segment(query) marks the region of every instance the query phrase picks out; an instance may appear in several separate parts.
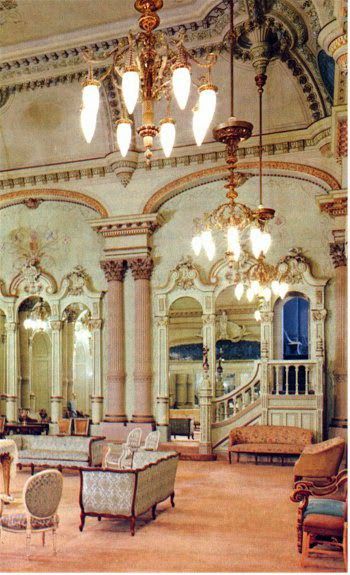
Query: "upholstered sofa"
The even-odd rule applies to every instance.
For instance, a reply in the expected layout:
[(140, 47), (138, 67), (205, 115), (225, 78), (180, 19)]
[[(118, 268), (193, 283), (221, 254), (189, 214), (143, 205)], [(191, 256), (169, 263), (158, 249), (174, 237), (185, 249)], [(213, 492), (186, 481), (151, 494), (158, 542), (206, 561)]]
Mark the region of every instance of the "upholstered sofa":
[(308, 478), (330, 480), (331, 477), (337, 474), (341, 463), (345, 448), (345, 442), (343, 438), (337, 437), (312, 445), (306, 446), (299, 458), (294, 465), (294, 480), (297, 481), (303, 478)]
[(102, 465), (103, 448), (105, 444), (104, 437), (53, 436), (11, 435), (11, 439), (15, 440), (18, 450), (18, 468), (26, 467), (30, 467), (33, 474), (36, 467), (41, 468), (54, 467), (59, 469), (68, 468), (77, 469), (81, 467), (92, 466), (96, 467)]
[(260, 455), (269, 455), (271, 459), (275, 455), (281, 457), (282, 465), (284, 461), (284, 456), (299, 455), (307, 445), (311, 444), (313, 439), (313, 435), (311, 430), (304, 429), (290, 426), (275, 426), (258, 425), (233, 428), (229, 435), (229, 444), (228, 448), (229, 462), (232, 463), (232, 453), (237, 453), (237, 462), (241, 453), (250, 454), (254, 454), (256, 464)]
[(86, 516), (97, 517), (100, 521), (102, 517), (113, 518), (128, 518), (130, 522), (130, 531), (134, 536), (136, 518), (147, 511), (151, 509), (153, 519), (156, 518), (156, 505), (170, 497), (172, 506), (174, 507), (174, 485), (179, 456), (178, 452), (151, 452), (141, 451), (134, 454), (133, 467), (129, 469), (105, 469), (81, 468), (80, 473), (81, 480), (80, 489), (81, 524), (78, 529), (83, 530)]

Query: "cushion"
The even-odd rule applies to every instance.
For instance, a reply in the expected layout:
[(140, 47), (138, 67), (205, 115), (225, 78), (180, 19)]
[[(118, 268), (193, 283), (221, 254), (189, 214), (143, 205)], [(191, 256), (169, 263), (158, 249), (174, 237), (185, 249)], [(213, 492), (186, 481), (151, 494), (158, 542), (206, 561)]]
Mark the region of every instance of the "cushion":
[(37, 449), (37, 450), (26, 449), (19, 452), (19, 461), (20, 463), (23, 459), (36, 461), (47, 460), (57, 460), (82, 461), (87, 462), (89, 458), (87, 452), (72, 451), (57, 451), (53, 449), (49, 451)]
[(344, 524), (344, 519), (341, 517), (337, 517), (329, 515), (315, 514), (310, 514), (304, 519), (303, 524), (303, 530), (309, 532), (316, 534), (327, 536), (341, 536), (343, 532)]
[(229, 447), (229, 451), (240, 453), (260, 453), (283, 454), (290, 454), (292, 455), (301, 453), (304, 447), (299, 445), (283, 444), (264, 444), (260, 443), (256, 444), (252, 443), (243, 443), (241, 444), (236, 444)]
[[(27, 515), (24, 513), (18, 513), (14, 514), (10, 514), (2, 516), (0, 520), (1, 521), (1, 525), (4, 529), (19, 530), (25, 530), (27, 526)], [(52, 528), (58, 525), (58, 517), (56, 516), (48, 518), (40, 519), (32, 517), (31, 520), (31, 525), (32, 529)]]
[(345, 510), (345, 504), (344, 502), (332, 499), (327, 499), (325, 498), (321, 499), (311, 498), (304, 512), (304, 517), (311, 514), (326, 515), (336, 516), (339, 517), (343, 517)]

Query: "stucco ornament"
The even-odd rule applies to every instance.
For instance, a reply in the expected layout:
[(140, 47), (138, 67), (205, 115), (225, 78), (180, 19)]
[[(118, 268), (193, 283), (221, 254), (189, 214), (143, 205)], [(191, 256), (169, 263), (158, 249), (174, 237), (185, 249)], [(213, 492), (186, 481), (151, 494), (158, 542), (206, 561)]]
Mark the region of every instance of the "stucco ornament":
[(217, 320), (217, 340), (229, 340), (233, 342), (238, 342), (242, 340), (244, 336), (248, 335), (248, 331), (245, 326), (241, 326), (232, 321), (228, 320), (227, 314), (223, 309), (221, 313)]
[(198, 275), (198, 271), (194, 265), (191, 257), (187, 256), (182, 259), (173, 270), (175, 273), (175, 281), (176, 285), (182, 289), (186, 290), (192, 288), (194, 285), (194, 281)]
[(32, 265), (29, 261), (23, 265), (21, 272), (22, 280), (24, 282), (23, 289), (26, 293), (31, 294), (37, 294), (41, 292), (43, 288), (43, 284), (40, 281), (41, 271), (36, 265)]
[(283, 257), (280, 261), (278, 265), (278, 270), (283, 277), (283, 281), (285, 281), (290, 284), (295, 284), (303, 282), (303, 275), (309, 266), (307, 260), (303, 254), (301, 248), (293, 248), (289, 250), (289, 251), (287, 256)]
[(68, 288), (68, 295), (82, 295), (84, 288), (88, 281), (88, 275), (82, 265), (77, 265), (72, 272), (66, 275), (66, 279), (67, 279), (69, 283)]

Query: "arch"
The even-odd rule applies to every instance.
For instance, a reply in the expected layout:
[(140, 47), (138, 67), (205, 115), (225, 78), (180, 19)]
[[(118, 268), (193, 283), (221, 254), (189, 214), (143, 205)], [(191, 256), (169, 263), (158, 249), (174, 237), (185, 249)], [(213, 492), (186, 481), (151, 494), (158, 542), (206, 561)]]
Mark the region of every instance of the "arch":
[(0, 198), (0, 209), (4, 209), (13, 205), (24, 204), (28, 207), (34, 209), (43, 201), (49, 201), (73, 203), (87, 207), (95, 211), (103, 218), (108, 217), (108, 212), (104, 206), (97, 200), (80, 192), (60, 189), (34, 189), (30, 190), (21, 190), (4, 194)]
[[(227, 178), (227, 167), (222, 165), (197, 171), (169, 183), (158, 190), (149, 198), (144, 207), (143, 214), (156, 213), (163, 204), (180, 193), (207, 183), (223, 180)], [(321, 189), (327, 193), (332, 190), (339, 190), (341, 186), (337, 179), (327, 172), (313, 166), (289, 162), (277, 161), (265, 161), (263, 164), (264, 176), (279, 176), (308, 181), (312, 183), (316, 183)], [(258, 169), (258, 161), (252, 162), (244, 162), (238, 165), (237, 171), (240, 173), (246, 171), (254, 174)]]
[(33, 335), (32, 346), (32, 361), (30, 378), (31, 382), (31, 393), (34, 397), (36, 412), (43, 408), (49, 413), (50, 411), (50, 401), (52, 390), (51, 388), (52, 384), (51, 340), (48, 334), (44, 332), (38, 332)]

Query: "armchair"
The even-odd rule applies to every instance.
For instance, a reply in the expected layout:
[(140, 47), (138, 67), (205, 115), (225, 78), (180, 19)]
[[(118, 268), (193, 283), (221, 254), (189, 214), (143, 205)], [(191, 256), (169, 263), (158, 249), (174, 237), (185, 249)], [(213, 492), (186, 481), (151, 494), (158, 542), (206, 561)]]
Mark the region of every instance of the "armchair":
[(347, 568), (347, 470), (343, 470), (325, 486), (320, 486), (311, 481), (299, 481), (291, 496), (291, 501), (299, 502), (297, 520), (298, 551), (302, 554), (301, 563), (304, 567), (308, 558), (314, 553), (320, 555), (327, 555), (332, 557), (343, 556)]
[(141, 446), (141, 449), (147, 451), (157, 451), (159, 443), (160, 435), (159, 431), (151, 431), (147, 436), (145, 440), (145, 442), (143, 446)]
[(89, 418), (73, 418), (73, 431), (74, 435), (79, 436), (88, 436), (89, 434), (89, 428), (90, 422)]
[(59, 419), (58, 422), (58, 431), (59, 435), (71, 435), (72, 429), (72, 419), (70, 418), (65, 418), (63, 419)]
[(345, 445), (344, 438), (336, 437), (323, 442), (311, 445), (307, 445), (303, 450), (299, 458), (294, 465), (294, 481), (296, 482), (304, 478), (309, 478), (327, 481), (338, 473), (339, 467), (343, 456)]
[(132, 467), (134, 453), (140, 448), (142, 434), (142, 430), (139, 428), (134, 428), (128, 435), (126, 442), (122, 446), (122, 451), (118, 459), (114, 458), (111, 453), (111, 448), (108, 448), (105, 457), (105, 462), (104, 467), (111, 469), (123, 469)]
[[(56, 470), (45, 470), (29, 478), (26, 483), (23, 490), (23, 496), (25, 508), (25, 513), (14, 513), (1, 516), (0, 521), (0, 537), (3, 532), (22, 533), (26, 533), (26, 553), (28, 558), (30, 554), (30, 545), (32, 533), (41, 533), (43, 547), (45, 544), (45, 535), (47, 531), (52, 531), (53, 537), (53, 550), (56, 555), (56, 530), (58, 526), (58, 520), (57, 510), (62, 496), (63, 480), (61, 473)], [(2, 498), (0, 498), (2, 507)]]

